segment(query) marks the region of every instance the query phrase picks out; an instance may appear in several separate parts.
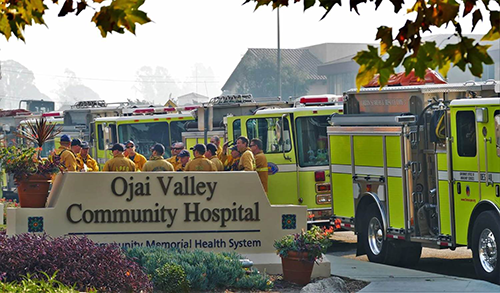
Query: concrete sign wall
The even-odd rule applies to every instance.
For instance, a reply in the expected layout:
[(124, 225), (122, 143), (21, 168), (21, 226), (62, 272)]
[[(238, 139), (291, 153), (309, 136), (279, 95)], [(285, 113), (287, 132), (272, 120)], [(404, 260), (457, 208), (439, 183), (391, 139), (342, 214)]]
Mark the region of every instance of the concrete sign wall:
[(123, 247), (151, 246), (174, 247), (215, 251), (233, 251), (244, 254), (252, 253), (274, 253), (273, 242), (285, 235), (298, 232), (306, 227), (306, 206), (271, 206), (255, 172), (138, 172), (132, 173), (108, 172), (70, 173), (59, 174), (54, 183), (46, 208), (40, 209), (25, 208), (9, 209), (7, 215), (7, 234), (12, 235), (29, 232), (38, 233), (46, 233), (52, 236), (71, 235), (85, 235), (95, 241), (102, 243), (117, 243)]

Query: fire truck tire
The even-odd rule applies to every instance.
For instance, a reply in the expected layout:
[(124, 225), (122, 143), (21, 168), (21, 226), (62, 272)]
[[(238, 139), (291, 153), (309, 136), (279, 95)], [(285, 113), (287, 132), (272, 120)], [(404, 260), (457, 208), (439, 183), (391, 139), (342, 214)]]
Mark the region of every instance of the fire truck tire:
[(395, 265), (399, 262), (401, 254), (401, 249), (395, 245), (395, 243), (386, 239), (384, 240), (384, 230), (382, 219), (376, 203), (372, 203), (367, 207), (363, 225), (362, 226), (363, 231), (362, 236), (363, 242), (368, 258), (371, 262)]
[(422, 247), (420, 243), (410, 243), (406, 244), (401, 247), (402, 253), (398, 265), (405, 267), (411, 268), (416, 266), (420, 259), (422, 250)]
[(474, 224), (472, 234), (472, 244), (473, 262), (476, 273), (479, 278), (498, 284), (500, 283), (500, 272), (498, 259), (498, 255), (500, 247), (500, 217), (495, 211), (485, 211), (478, 216)]

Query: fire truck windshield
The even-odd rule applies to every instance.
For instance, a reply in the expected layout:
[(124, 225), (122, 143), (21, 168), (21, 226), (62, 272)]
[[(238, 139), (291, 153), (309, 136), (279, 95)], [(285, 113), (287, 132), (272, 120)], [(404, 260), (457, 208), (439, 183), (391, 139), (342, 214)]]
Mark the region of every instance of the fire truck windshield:
[(137, 152), (143, 155), (147, 158), (149, 158), (151, 154), (151, 148), (154, 144), (159, 143), (163, 144), (165, 147), (170, 145), (168, 122), (148, 122), (146, 123), (122, 124), (118, 126), (118, 136), (120, 142), (125, 142), (131, 140), (135, 142)]
[(300, 117), (296, 119), (297, 139), (297, 149), (299, 161), (299, 165), (302, 167), (317, 166), (327, 166), (328, 162), (327, 126), (329, 125), (327, 121), (328, 116), (317, 116), (315, 117)]
[(182, 142), (182, 132), (186, 131), (185, 125), (188, 121), (171, 121), (170, 123), (166, 122), (146, 122), (140, 123), (120, 124), (118, 127), (118, 137), (120, 142), (125, 142), (132, 139), (136, 145), (136, 151), (148, 158), (151, 154), (151, 148), (154, 144), (159, 143), (163, 144), (165, 147), (165, 152), (164, 157), (169, 158), (171, 155), (170, 145), (174, 142)]

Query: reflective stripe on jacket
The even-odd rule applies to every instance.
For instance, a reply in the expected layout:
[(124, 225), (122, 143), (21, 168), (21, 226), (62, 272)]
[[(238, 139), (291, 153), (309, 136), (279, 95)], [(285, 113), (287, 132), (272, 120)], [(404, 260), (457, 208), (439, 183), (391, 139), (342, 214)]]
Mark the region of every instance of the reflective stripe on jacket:
[(152, 156), (149, 161), (145, 164), (142, 171), (174, 171), (172, 164), (161, 157), (159, 156)]
[(196, 156), (193, 160), (188, 163), (187, 164), (184, 170), (187, 171), (217, 171), (216, 166), (209, 160), (206, 157), (202, 156)]
[(118, 154), (111, 159), (107, 161), (103, 169), (103, 171), (110, 171), (127, 172), (136, 171), (134, 162), (127, 158), (122, 154)]

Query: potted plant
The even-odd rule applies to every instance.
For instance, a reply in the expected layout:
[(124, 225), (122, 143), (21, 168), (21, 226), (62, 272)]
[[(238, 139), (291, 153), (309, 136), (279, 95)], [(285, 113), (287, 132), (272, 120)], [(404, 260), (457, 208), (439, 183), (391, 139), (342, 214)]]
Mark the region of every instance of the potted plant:
[(314, 263), (321, 260), (328, 247), (332, 244), (332, 240), (330, 238), (333, 233), (333, 226), (328, 229), (316, 226), (312, 226), (311, 229), (294, 234), (287, 235), (280, 239), (274, 242), (274, 246), (277, 250), (277, 254), (281, 257), (282, 261), (283, 274), (284, 280), (301, 285), (305, 285), (310, 282), (311, 275)]
[(43, 144), (48, 140), (53, 139), (57, 134), (61, 132), (60, 128), (56, 129), (54, 124), (48, 124), (45, 118), (26, 122), (26, 130), (20, 130), (19, 136), (33, 143), (37, 147), (20, 146), (22, 147), (13, 146), (6, 148), (0, 148), (0, 162), (5, 172), (13, 175), (15, 181), (18, 186), (18, 194), (21, 207), (44, 207), (48, 196), (48, 192), (53, 175), (61, 171), (60, 163), (58, 158), (49, 159), (40, 157)]

